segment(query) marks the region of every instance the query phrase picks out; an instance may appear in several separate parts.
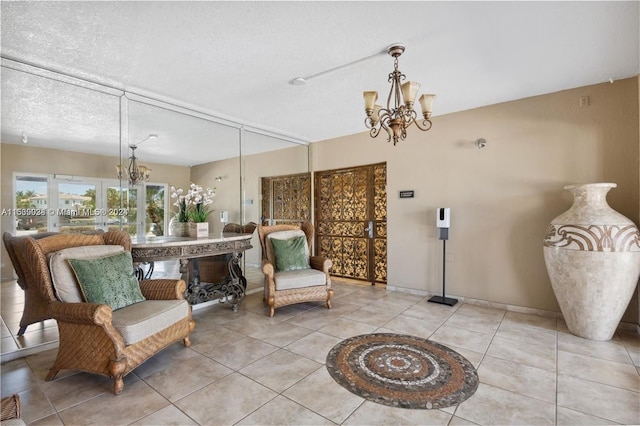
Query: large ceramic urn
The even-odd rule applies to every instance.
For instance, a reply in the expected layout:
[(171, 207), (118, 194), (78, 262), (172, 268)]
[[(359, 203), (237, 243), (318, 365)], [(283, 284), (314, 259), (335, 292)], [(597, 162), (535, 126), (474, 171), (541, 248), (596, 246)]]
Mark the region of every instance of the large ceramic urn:
[(610, 207), (606, 200), (606, 193), (617, 185), (613, 183), (596, 183), (564, 186), (573, 194), (574, 201), (570, 209), (554, 219), (549, 226), (544, 242), (544, 257), (551, 284), (570, 332), (581, 337), (594, 340), (607, 340), (611, 339), (629, 303), (640, 276), (640, 233), (633, 222)]

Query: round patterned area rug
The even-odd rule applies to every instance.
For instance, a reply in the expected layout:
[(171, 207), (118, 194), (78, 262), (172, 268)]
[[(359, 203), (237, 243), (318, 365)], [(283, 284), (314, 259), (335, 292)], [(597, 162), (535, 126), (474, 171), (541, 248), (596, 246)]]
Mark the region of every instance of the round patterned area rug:
[(440, 344), (413, 336), (381, 333), (354, 336), (341, 342), (331, 349), (326, 359), (326, 367), (336, 382), (353, 393), (373, 402), (396, 407), (418, 409), (436, 409), (456, 405), (470, 397), (477, 390), (479, 379), (476, 370), (468, 360), (458, 353)]

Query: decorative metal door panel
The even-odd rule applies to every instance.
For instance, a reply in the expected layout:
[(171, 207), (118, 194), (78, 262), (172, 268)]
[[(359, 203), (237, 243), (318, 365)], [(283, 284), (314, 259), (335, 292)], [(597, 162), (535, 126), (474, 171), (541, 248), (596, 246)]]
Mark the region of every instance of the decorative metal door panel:
[(304, 221), (310, 221), (311, 201), (311, 178), (310, 173), (301, 173), (303, 174), (269, 177), (263, 177), (261, 181), (262, 203), (262, 224), (272, 224), (297, 223)]
[(331, 271), (332, 275), (378, 283), (386, 283), (387, 262), (386, 247), (386, 163), (344, 169), (315, 172), (315, 210), (316, 232), (316, 253), (332, 258), (333, 265)]

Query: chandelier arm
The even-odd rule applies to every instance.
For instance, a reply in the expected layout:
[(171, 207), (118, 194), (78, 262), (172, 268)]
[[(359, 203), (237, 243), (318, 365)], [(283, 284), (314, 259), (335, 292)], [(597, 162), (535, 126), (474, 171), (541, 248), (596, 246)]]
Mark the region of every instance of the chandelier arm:
[[(402, 106), (402, 98), (400, 89), (401, 83), (400, 85), (401, 80), (406, 79), (405, 75), (400, 72), (397, 68), (391, 73), (389, 75), (388, 81), (391, 82), (391, 86), (387, 101), (387, 110), (392, 111), (397, 111), (400, 106)], [(392, 97), (394, 102), (393, 107), (391, 103)]]
[(385, 108), (381, 108), (379, 111), (379, 118), (381, 122), (384, 121), (389, 121), (392, 115), (392, 110)]
[(389, 94), (387, 99), (386, 108), (387, 111), (392, 111), (391, 101), (393, 93), (394, 93), (395, 81), (394, 73), (390, 73), (389, 76), (388, 80), (391, 84), (391, 86)]
[(402, 74), (398, 69), (397, 73), (395, 87), (395, 96), (396, 108), (403, 106), (403, 98), (401, 92), (401, 81), (405, 79), (406, 78), (404, 74)]
[(416, 121), (417, 115), (416, 111), (414, 109), (410, 109), (403, 106), (403, 112), (402, 117), (404, 122), (406, 123), (405, 128), (409, 126), (415, 121)]
[[(416, 127), (417, 127), (422, 131), (427, 131), (431, 129), (432, 123), (430, 119), (418, 120), (414, 120)], [(422, 125), (421, 123), (422, 121)]]
[(372, 129), (376, 128), (376, 125), (374, 125), (374, 120), (371, 118), (373, 117), (366, 117), (364, 121), (366, 127), (370, 129)]
[(380, 124), (382, 129), (384, 129), (388, 135), (387, 142), (390, 142), (392, 138), (392, 132), (386, 122), (381, 120)]

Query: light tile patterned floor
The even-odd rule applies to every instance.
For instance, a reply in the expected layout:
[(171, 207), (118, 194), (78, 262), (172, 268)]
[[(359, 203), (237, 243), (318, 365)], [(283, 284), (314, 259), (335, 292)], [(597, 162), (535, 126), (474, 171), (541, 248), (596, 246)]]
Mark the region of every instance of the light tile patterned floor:
[[(423, 297), (334, 281), (335, 299), (332, 311), (315, 302), (279, 308), (273, 318), (268, 318), (261, 291), (248, 296), (236, 314), (227, 306), (219, 305), (193, 311), (197, 324), (190, 349), (176, 343), (148, 361), (126, 377), (124, 392), (118, 397), (111, 393), (111, 380), (94, 375), (65, 371), (52, 383), (43, 380), (56, 354), (54, 349), (2, 364), (1, 395), (20, 394), (25, 422), (40, 425), (126, 424), (145, 425), (176, 424), (185, 425), (252, 424), (275, 425), (344, 425), (429, 424), (439, 425), (640, 424), (640, 336), (634, 332), (618, 332), (611, 342), (591, 342), (571, 335), (562, 320), (462, 304), (450, 307), (430, 303)], [(323, 366), (327, 352), (343, 338), (373, 332), (392, 332), (416, 335), (442, 343), (461, 353), (477, 367), (481, 383), (476, 393), (461, 405), (440, 410), (417, 410), (397, 409), (365, 401), (336, 384)], [(21, 314), (20, 292), (15, 283), (2, 283), (2, 352), (57, 336), (55, 322), (33, 327), (25, 338), (15, 340), (10, 334)], [(259, 289), (262, 281), (259, 271), (247, 272), (251, 289)]]

